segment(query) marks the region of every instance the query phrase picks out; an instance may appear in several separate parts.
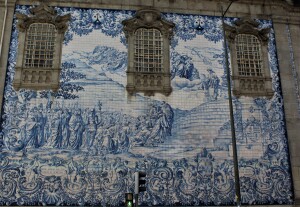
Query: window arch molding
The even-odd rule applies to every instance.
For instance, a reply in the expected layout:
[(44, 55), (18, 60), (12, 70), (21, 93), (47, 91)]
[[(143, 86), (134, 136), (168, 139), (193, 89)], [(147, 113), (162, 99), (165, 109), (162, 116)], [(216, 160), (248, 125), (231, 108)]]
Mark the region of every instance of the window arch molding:
[[(126, 90), (131, 95), (137, 92), (143, 92), (147, 95), (152, 95), (157, 92), (169, 95), (172, 91), (171, 85), (170, 60), (169, 47), (170, 49), (170, 39), (172, 36), (174, 24), (161, 18), (161, 14), (159, 11), (152, 9), (141, 9), (143, 10), (138, 10), (135, 16), (122, 22), (128, 45), (128, 58), (127, 81)], [(143, 45), (145, 51), (151, 52), (154, 47), (157, 53), (161, 49), (162, 59), (158, 59), (154, 54), (150, 54), (147, 60), (146, 56), (140, 58), (145, 59), (141, 67), (152, 67), (152, 63), (157, 66), (156, 62), (161, 62), (160, 69), (154, 68), (147, 71), (145, 68), (137, 69), (138, 55), (143, 56), (144, 52), (137, 50), (137, 44), (139, 48), (141, 46), (138, 43), (139, 39), (142, 42), (148, 42)], [(159, 50), (160, 45), (155, 41), (159, 42), (157, 36), (161, 36), (161, 48)], [(137, 31), (141, 31), (142, 28), (144, 32), (141, 36), (137, 35)], [(156, 30), (160, 32), (160, 35), (155, 36), (155, 32), (150, 30)]]
[(251, 97), (265, 96), (269, 98), (273, 97), (272, 82), (269, 65), (268, 54), (268, 42), (269, 40), (268, 35), (270, 32), (270, 28), (259, 29), (259, 23), (256, 21), (249, 18), (244, 18), (234, 22), (233, 26), (225, 24), (226, 37), (228, 41), (228, 45), (230, 50), (232, 74), (233, 88), (233, 94), (238, 97), (241, 96), (253, 96)]
[[(18, 52), (13, 85), (16, 91), (22, 88), (36, 90), (45, 90), (49, 89), (55, 91), (59, 90), (59, 85), (61, 66), (61, 52), (64, 35), (68, 27), (68, 22), (70, 19), (70, 14), (62, 16), (57, 15), (57, 12), (52, 8), (48, 6), (45, 2), (41, 2), (39, 5), (30, 9), (30, 14), (26, 15), (18, 13), (16, 15), (18, 21), (17, 26), (19, 32), (18, 41)], [(32, 63), (28, 65), (28, 61)], [(46, 64), (42, 64), (45, 62), (49, 62)], [(55, 28), (54, 33), (52, 30)]]

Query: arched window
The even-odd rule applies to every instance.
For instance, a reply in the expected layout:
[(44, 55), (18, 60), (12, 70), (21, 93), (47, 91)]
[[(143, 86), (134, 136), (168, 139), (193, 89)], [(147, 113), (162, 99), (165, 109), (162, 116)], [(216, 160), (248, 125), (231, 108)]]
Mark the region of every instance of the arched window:
[(29, 26), (26, 36), (26, 41), (24, 63), (24, 68), (30, 68), (34, 67), (39, 68), (52, 68), (53, 64), (55, 49), (55, 43), (57, 30), (53, 24), (45, 23), (34, 23)]
[(270, 28), (259, 29), (259, 23), (250, 19), (242, 19), (236, 21), (234, 26), (225, 25), (226, 34), (229, 44), (231, 58), (231, 62), (233, 86), (233, 94), (238, 97), (241, 96), (250, 96), (254, 97), (263, 96), (270, 98), (273, 97), (272, 80), (269, 66), (268, 53), (267, 46), (268, 48), (268, 33), (270, 32)]
[(255, 76), (262, 77), (263, 75), (263, 65), (262, 58), (261, 45), (258, 38), (256, 36), (249, 34), (240, 34), (235, 37), (236, 52), (237, 58), (238, 72), (240, 76)]
[(140, 28), (136, 30), (135, 35), (135, 42), (134, 63), (134, 67), (136, 72), (157, 73), (161, 73), (163, 70), (163, 41), (161, 33), (158, 29), (150, 28), (152, 29)]
[(31, 9), (31, 14), (27, 16), (23, 14), (16, 14), (18, 21), (18, 27), (19, 33), (18, 40), (19, 44), (18, 47), (18, 54), (14, 77), (13, 86), (16, 91), (22, 88), (34, 90), (49, 90), (57, 91), (59, 88), (61, 65), (61, 53), (64, 34), (67, 29), (67, 23), (70, 18), (70, 15), (58, 16), (56, 12), (53, 8), (47, 6), (45, 1), (40, 4), (40, 5)]
[(128, 44), (128, 58), (127, 81), (126, 89), (129, 94), (133, 94), (137, 92), (143, 92), (147, 95), (154, 95), (154, 93), (162, 93), (166, 95), (170, 94), (172, 90), (171, 86), (170, 59), (169, 49), (170, 45), (170, 40), (174, 24), (162, 19), (161, 18), (161, 14), (157, 10), (149, 9), (142, 10), (138, 10), (134, 18), (122, 21)]

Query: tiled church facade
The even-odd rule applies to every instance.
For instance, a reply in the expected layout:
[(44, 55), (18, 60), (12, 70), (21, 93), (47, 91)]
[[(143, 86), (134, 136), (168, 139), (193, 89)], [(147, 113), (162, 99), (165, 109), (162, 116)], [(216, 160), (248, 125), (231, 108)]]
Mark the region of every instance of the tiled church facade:
[[(140, 205), (230, 205), (235, 203), (235, 187), (229, 110), (220, 6), (228, 6), (228, 1), (165, 0), (137, 1), (79, 1), (50, 1), (49, 6), (53, 7), (59, 15), (71, 14), (62, 49), (62, 59), (59, 90), (55, 92), (48, 90), (15, 90), (13, 85), (18, 49), (17, 13), (30, 15), (30, 8), (37, 2), (2, 0), (0, 8), (0, 26), (3, 31), (0, 65), (1, 122), (0, 143), (0, 205), (89, 205), (118, 206), (124, 202), (124, 193), (134, 192), (134, 171), (145, 171), (147, 175), (147, 191), (140, 196)], [(300, 9), (290, 5), (291, 2), (281, 1), (268, 2), (241, 0), (233, 3), (224, 22), (230, 25), (243, 16), (255, 19), (261, 29), (270, 28), (268, 47), (269, 68), (272, 79), (273, 97), (233, 97), (233, 102), (241, 197), (242, 204), (292, 204), (300, 200), (300, 140), (299, 136), (300, 100), (298, 75), (300, 62)], [(170, 44), (171, 95), (158, 94), (149, 97), (143, 93), (128, 94), (126, 90), (128, 46), (121, 21), (134, 17), (137, 10), (146, 8), (158, 9), (162, 14), (162, 18), (175, 24)]]

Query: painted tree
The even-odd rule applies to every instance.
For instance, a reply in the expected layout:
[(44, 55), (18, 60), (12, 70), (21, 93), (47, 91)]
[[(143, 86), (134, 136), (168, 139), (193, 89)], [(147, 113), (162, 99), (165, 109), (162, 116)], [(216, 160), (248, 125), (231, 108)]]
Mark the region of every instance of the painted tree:
[[(56, 92), (50, 92), (52, 96), (56, 98), (73, 99), (79, 98), (80, 97), (76, 94), (76, 92), (84, 90), (85, 89), (81, 86), (75, 83), (70, 82), (73, 80), (77, 80), (86, 78), (86, 75), (83, 74), (79, 72), (75, 72), (74, 69), (76, 66), (74, 63), (70, 62), (63, 62), (62, 65), (61, 77), (61, 82), (59, 90)], [(47, 91), (44, 91), (40, 92), (40, 97), (43, 98), (48, 98), (49, 96), (49, 92)]]

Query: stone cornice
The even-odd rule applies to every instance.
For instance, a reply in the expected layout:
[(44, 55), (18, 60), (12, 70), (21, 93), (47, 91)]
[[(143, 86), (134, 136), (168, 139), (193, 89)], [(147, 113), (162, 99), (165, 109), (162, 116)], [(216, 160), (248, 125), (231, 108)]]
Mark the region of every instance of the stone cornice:
[(234, 3), (236, 3), (240, 2), (241, 3), (252, 4), (256, 5), (273, 6), (277, 6), (281, 7), (285, 10), (291, 12), (300, 12), (300, 7), (295, 7), (292, 5), (291, 5), (284, 1), (280, 0), (272, 0), (274, 1), (268, 0), (237, 0), (239, 1)]
[(23, 14), (17, 13), (16, 16), (19, 21), (18, 22), (18, 27), (19, 31), (24, 32), (25, 32), (32, 23), (49, 23), (54, 24), (59, 33), (64, 33), (67, 29), (67, 23), (71, 17), (71, 15), (70, 14), (62, 16), (57, 15), (56, 11), (51, 7), (44, 3), (41, 3), (41, 4), (37, 6), (30, 9), (31, 14), (28, 16)]
[[(7, 7), (14, 7), (16, 3), (17, 0), (7, 0)], [(4, 8), (5, 6), (5, 0), (0, 0), (0, 9), (1, 7)]]
[[(147, 6), (154, 7), (156, 3), (154, 0), (150, 0), (132, 1), (133, 2), (126, 0), (110, 1), (82, 0), (68, 0), (70, 1), (62, 0), (51, 0), (46, 2), (48, 3), (62, 6), (66, 6), (70, 4), (85, 5), (87, 6), (85, 7), (91, 7), (96, 5), (98, 6), (102, 5), (103, 6), (107, 5), (114, 6)], [(300, 7), (295, 7), (285, 1), (279, 0), (272, 0), (274, 1), (266, 0), (239, 0), (236, 2), (234, 2), (234, 4), (238, 3), (242, 3), (254, 5), (266, 5), (264, 6), (273, 5), (283, 7), (284, 9), (289, 11), (293, 11), (293, 10), (297, 12), (300, 11)], [(26, 0), (8, 0), (9, 4), (11, 2), (16, 2), (19, 4), (35, 4), (34, 0), (30, 1)], [(163, 4), (170, 8), (176, 8), (176, 5), (172, 5), (176, 4), (176, 0), (173, 0), (174, 4), (170, 5), (172, 3), (167, 3)], [(205, 5), (207, 3), (213, 4), (212, 0), (201, 0), (201, 2), (198, 2), (200, 5), (202, 1)], [(216, 3), (229, 3), (229, 0), (215, 0)], [(189, 3), (195, 3), (198, 1), (196, 0), (184, 0), (188, 3), (185, 5), (192, 5)], [(0, 5), (4, 4), (5, 0), (0, 0)], [(161, 2), (168, 2), (171, 0), (161, 0)], [(195, 8), (190, 8), (186, 7), (188, 8), (181, 8), (184, 9), (193, 9)]]
[(130, 32), (131, 36), (136, 30), (136, 29), (144, 27), (145, 28), (155, 28), (161, 31), (162, 34), (168, 38), (172, 36), (174, 24), (165, 20), (161, 18), (161, 14), (158, 10), (148, 9), (144, 9), (142, 10), (138, 10), (136, 14), (133, 18), (125, 20), (121, 23), (124, 25), (124, 30), (127, 38)]
[(286, 16), (276, 15), (272, 15), (272, 17), (271, 17), (273, 22), (276, 23), (286, 23), (291, 24), (300, 25), (300, 17), (296, 16), (297, 17), (293, 16)]
[(260, 29), (258, 28), (259, 24), (259, 23), (251, 19), (247, 18), (243, 18), (234, 22), (234, 26), (232, 26), (225, 24), (226, 35), (227, 37), (230, 42), (234, 42), (235, 39), (238, 34), (251, 34), (256, 36), (263, 44), (267, 45), (268, 41), (268, 35), (270, 31), (270, 28), (266, 28)]
[[(104, 0), (100, 1), (92, 0), (68, 0), (70, 1), (62, 0), (49, 0), (48, 2), (50, 6), (54, 6), (92, 8), (112, 9), (135, 10), (146, 8), (152, 8), (157, 9), (162, 12), (173, 12), (180, 13), (199, 14), (216, 16), (220, 16), (220, 8), (222, 4), (225, 8), (228, 4), (230, 0), (200, 0), (202, 1), (194, 0), (185, 0), (184, 3), (180, 2), (176, 3), (176, 0), (171, 1), (169, 0), (162, 0), (158, 1), (152, 0), (128, 1), (129, 0), (108, 1)], [(234, 2), (226, 16), (230, 17), (231, 16), (243, 17), (249, 14), (255, 18), (272, 19), (276, 21), (289, 21), (295, 24), (299, 24), (297, 18), (300, 18), (300, 7), (295, 7), (285, 1), (279, 0), (239, 0)], [(10, 5), (14, 5), (14, 3), (26, 5), (31, 4), (37, 5), (35, 1), (21, 0), (8, 0)], [(0, 0), (0, 5), (4, 4), (4, 0)], [(284, 20), (279, 19), (283, 16)], [(255, 7), (254, 9), (250, 7)]]

